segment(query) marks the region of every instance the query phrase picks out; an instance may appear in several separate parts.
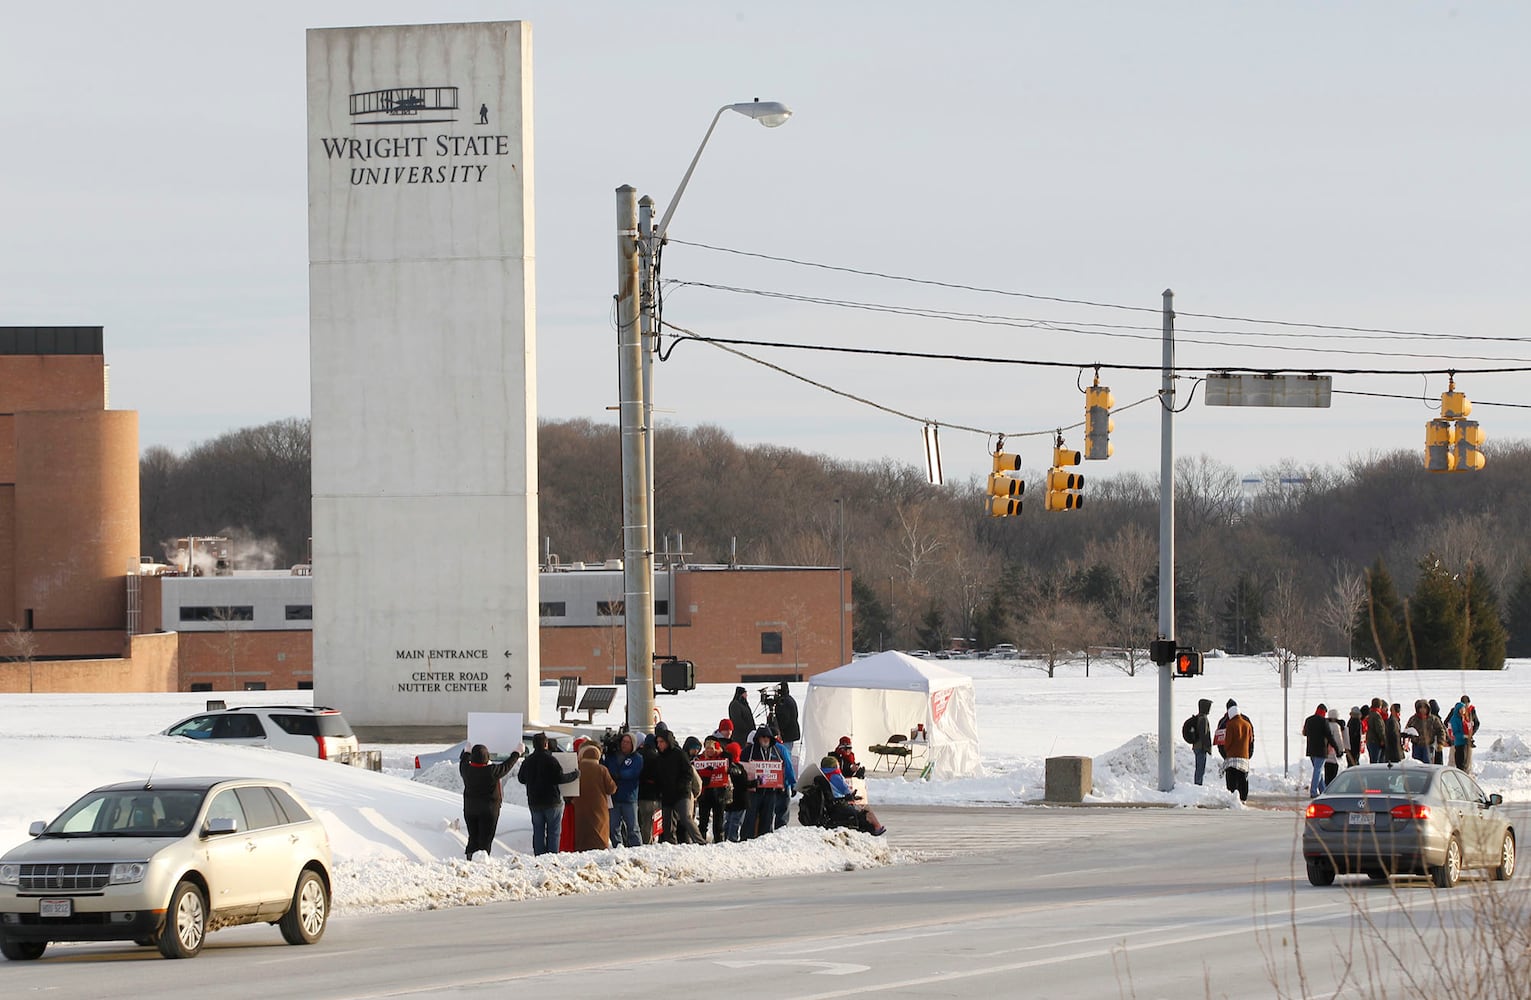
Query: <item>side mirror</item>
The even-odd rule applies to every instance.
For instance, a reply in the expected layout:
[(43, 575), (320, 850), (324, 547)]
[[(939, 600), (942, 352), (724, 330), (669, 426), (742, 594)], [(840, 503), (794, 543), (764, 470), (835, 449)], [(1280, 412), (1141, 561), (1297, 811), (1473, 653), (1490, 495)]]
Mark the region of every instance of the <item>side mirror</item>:
[(1491, 807), (1500, 806), (1503, 802), (1503, 796), (1499, 793), (1493, 793), (1489, 795), (1488, 802)]
[(210, 836), (236, 833), (238, 828), (237, 820), (230, 817), (219, 817), (209, 820), (206, 826), (206, 834)]
[(28, 831), (29, 836), (34, 837), (40, 836), (46, 828), (47, 824), (45, 821), (35, 821), (30, 824)]

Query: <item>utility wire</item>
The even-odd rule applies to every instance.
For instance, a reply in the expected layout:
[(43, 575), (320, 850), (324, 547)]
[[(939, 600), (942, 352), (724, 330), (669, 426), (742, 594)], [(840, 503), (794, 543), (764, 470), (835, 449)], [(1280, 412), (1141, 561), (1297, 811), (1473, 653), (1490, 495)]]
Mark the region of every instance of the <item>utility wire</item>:
[[(1161, 310), (1153, 307), (1053, 296), (936, 280), (822, 263), (683, 240), (667, 237), (667, 242), (717, 252), (823, 270), (921, 285), (1089, 307), (1160, 314)], [(1525, 338), (1495, 338), (1389, 328), (1305, 322), (1176, 310), (1176, 316), (1223, 321), (1331, 331), (1416, 337), (1447, 337), (1455, 339), (1501, 339), (1520, 340)]]
[[(1119, 331), (1151, 328), (1088, 323), (1070, 325), (1052, 320), (885, 304), (692, 281), (672, 281), (674, 287), (689, 287), (803, 303), (910, 317), (1026, 329), (1039, 329), (1085, 335), (1157, 342), (1161, 340), (1162, 333), (1132, 333)], [(1304, 352), (1344, 355), (1431, 359), (1440, 357), (1439, 353), (1419, 353), (1324, 347), (1303, 347)], [(1292, 351), (1290, 345), (1253, 343), (1232, 343), (1184, 337), (1178, 329), (1175, 343), (1238, 349)], [(1531, 359), (1460, 355), (1453, 355), (1457, 360), (1518, 362), (1531, 365)], [(1242, 335), (1266, 337), (1299, 336), (1330, 336), (1326, 334), (1288, 334), (1248, 331)], [(1080, 326), (1099, 326), (1107, 329), (1081, 329)], [(1232, 335), (1241, 335), (1235, 331), (1223, 331)]]

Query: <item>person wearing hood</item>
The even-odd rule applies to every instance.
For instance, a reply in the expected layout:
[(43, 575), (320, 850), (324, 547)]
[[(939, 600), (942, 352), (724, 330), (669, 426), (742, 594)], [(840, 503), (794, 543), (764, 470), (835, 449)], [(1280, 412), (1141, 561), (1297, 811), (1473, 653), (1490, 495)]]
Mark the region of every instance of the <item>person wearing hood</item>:
[(886, 830), (871, 809), (858, 801), (860, 795), (852, 790), (846, 782), (841, 772), (838, 758), (833, 755), (827, 755), (820, 761), (819, 770), (823, 782), (829, 789), (831, 799), (827, 807), (840, 825), (847, 825), (876, 837), (882, 836)]
[(753, 782), (741, 834), (741, 839), (748, 840), (772, 831), (776, 828), (777, 799), (788, 799), (786, 784), (790, 779), (790, 761), (784, 759), (779, 745), (770, 727), (762, 725), (755, 733), (755, 737), (742, 752), (741, 763), (762, 762), (780, 762), (783, 785), (779, 787), (761, 787), (758, 778)]
[(518, 780), (526, 787), (527, 801), (532, 823), (532, 845), (534, 855), (559, 852), (562, 816), (565, 807), (560, 785), (578, 779), (578, 772), (564, 772), (559, 762), (548, 749), (548, 739), (546, 733), (537, 733), (533, 738), (533, 752), (523, 763), (518, 773)]
[(1472, 774), (1472, 753), (1476, 735), (1480, 727), (1478, 715), (1468, 695), (1464, 694), (1459, 701), (1450, 710), (1445, 721), (1447, 735), (1453, 750), (1453, 763), (1455, 767), (1464, 772)]
[(1304, 721), (1301, 731), (1305, 741), (1305, 753), (1310, 760), (1312, 771), (1310, 782), (1310, 799), (1321, 795), (1326, 787), (1324, 765), (1329, 752), (1338, 752), (1339, 744), (1330, 729), (1327, 706), (1320, 702), (1313, 715)]
[(1428, 700), (1419, 699), (1414, 703), (1415, 713), (1407, 720), (1405, 732), (1411, 739), (1411, 757), (1418, 762), (1428, 764), (1434, 762), (1434, 756), (1444, 740), (1442, 721), (1430, 713)]
[(1226, 753), (1224, 769), (1225, 781), (1228, 791), (1237, 793), (1241, 802), (1247, 801), (1249, 791), (1248, 776), (1254, 743), (1254, 729), (1252, 723), (1240, 711), (1236, 703), (1230, 699), (1227, 709), (1224, 749)]
[(723, 843), (725, 835), (725, 816), (732, 798), (732, 786), (727, 773), (728, 760), (721, 746), (715, 738), (708, 738), (705, 742), (699, 759), (710, 763), (711, 767), (707, 768), (707, 779), (697, 800), (698, 826), (704, 837), (710, 836), (710, 843)]
[(1363, 716), (1359, 706), (1352, 706), (1346, 729), (1347, 744), (1346, 749), (1347, 766), (1356, 766), (1361, 762), (1362, 744), (1362, 733), (1364, 726)]
[(1213, 738), (1210, 711), (1213, 704), (1211, 699), (1202, 698), (1198, 702), (1198, 713), (1192, 719), (1193, 738), (1191, 742), (1195, 759), (1194, 782), (1198, 786), (1203, 784), (1207, 762), (1213, 747)]
[(1334, 742), (1326, 754), (1324, 766), (1325, 783), (1326, 787), (1337, 776), (1340, 766), (1340, 760), (1346, 745), (1346, 736), (1343, 722), (1337, 709), (1331, 707), (1328, 711), (1328, 720), (1327, 724)]
[(723, 750), (729, 761), (727, 769), (732, 791), (731, 799), (725, 807), (724, 822), (724, 836), (730, 842), (739, 842), (744, 821), (751, 793), (752, 782), (741, 763), (742, 749), (737, 742), (731, 742), (723, 745)]
[(841, 736), (833, 753), (840, 762), (840, 768), (843, 778), (865, 779), (865, 768), (857, 762), (854, 752), (851, 736)]
[(800, 715), (798, 705), (791, 694), (788, 683), (784, 681), (779, 684), (777, 701), (774, 712), (779, 738), (785, 746), (787, 756), (791, 756), (797, 742), (801, 741)]
[(1444, 749), (1449, 744), (1450, 734), (1447, 729), (1437, 700), (1432, 698), (1428, 700), (1429, 713), (1441, 724), (1442, 740), (1435, 748), (1433, 756), (1433, 763), (1437, 765), (1444, 764)]
[(742, 686), (737, 686), (733, 698), (728, 707), (728, 713), (732, 726), (732, 732), (736, 740), (746, 740), (756, 729), (754, 713), (748, 702), (747, 689)]
[(1369, 763), (1381, 763), (1385, 760), (1386, 736), (1385, 704), (1381, 698), (1373, 698), (1370, 703), (1370, 707), (1365, 717), (1365, 742)]
[(601, 763), (599, 747), (593, 742), (587, 742), (579, 752), (579, 794), (575, 801), (575, 851), (602, 850), (611, 848), (610, 831), (612, 814), (608, 807), (608, 801), (618, 788), (612, 775)]
[(695, 795), (700, 789), (699, 779), (685, 751), (674, 742), (673, 734), (667, 730), (656, 731), (654, 770), (663, 816), (662, 842), (687, 844), (703, 842), (694, 820)]
[(629, 732), (622, 732), (616, 750), (605, 755), (602, 764), (614, 780), (615, 790), (612, 794), (608, 834), (610, 846), (620, 845), (630, 848), (637, 847), (641, 842), (637, 818), (638, 783), (643, 769), (643, 758), (637, 751), (633, 735)]
[(492, 851), (492, 843), (497, 827), (503, 801), (502, 780), (521, 756), (518, 750), (502, 763), (492, 763), (486, 745), (476, 743), (471, 750), (464, 749), (459, 758), (459, 772), (463, 782), (463, 802), (464, 824), (467, 835), (465, 857), (470, 860), (479, 851), (483, 851), (487, 857)]
[(637, 788), (637, 822), (641, 843), (647, 845), (653, 843), (655, 827), (661, 807), (656, 764), (657, 752), (657, 736), (661, 733), (669, 734), (667, 728), (661, 723), (654, 732), (646, 735), (639, 750), (642, 763)]

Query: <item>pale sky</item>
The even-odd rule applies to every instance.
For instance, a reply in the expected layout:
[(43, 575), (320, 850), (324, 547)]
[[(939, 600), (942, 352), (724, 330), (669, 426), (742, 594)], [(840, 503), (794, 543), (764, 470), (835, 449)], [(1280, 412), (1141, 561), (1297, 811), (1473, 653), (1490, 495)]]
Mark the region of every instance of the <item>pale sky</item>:
[[(309, 413), (304, 29), (342, 25), (521, 19), (533, 23), (539, 415), (615, 422), (615, 187), (628, 182), (665, 206), (718, 106), (756, 98), (786, 102), (796, 116), (771, 131), (735, 114), (721, 120), (669, 230), (673, 240), (1015, 293), (1157, 308), (1163, 288), (1176, 290), (1182, 366), (1303, 369), (1464, 369), (1458, 380), (1493, 444), (1531, 437), (1531, 410), (1484, 403), (1531, 403), (1526, 375), (1467, 375), (1471, 367), (1531, 366), (1531, 166), (1531, 7), (1523, 3), (960, 3), (522, 2), (141, 3), (13, 4), (0, 34), (3, 325), (104, 325), (114, 407), (140, 411), (142, 445), (186, 446), (232, 428)], [(1154, 394), (1159, 375), (1112, 366), (1159, 364), (1158, 316), (888, 281), (670, 244), (663, 261), (666, 280), (1025, 321), (1143, 325), (1107, 336), (886, 314), (692, 287), (670, 288), (664, 318), (707, 336), (1097, 364), (1122, 405)], [(669, 424), (717, 424), (745, 443), (773, 443), (847, 459), (922, 462), (920, 427), (697, 344), (685, 344), (657, 368), (655, 405)], [(1199, 394), (1176, 423), (1177, 454), (1204, 454), (1246, 473), (1287, 460), (1324, 463), (1421, 444), (1443, 376), (1335, 376), (1335, 390), (1415, 396), (1408, 400), (1337, 394), (1329, 411), (1205, 408)], [(877, 359), (758, 348), (757, 355), (834, 387), (929, 420), (1015, 434), (1077, 423), (1084, 411), (1074, 369)], [(1087, 475), (1157, 470), (1160, 418), (1152, 403), (1117, 415), (1114, 459), (1085, 465)], [(948, 481), (987, 471), (989, 439), (948, 429), (941, 437)], [(1193, 318), (1191, 312), (1488, 338), (1409, 339)], [(1032, 475), (1049, 462), (1050, 440), (1011, 440)]]

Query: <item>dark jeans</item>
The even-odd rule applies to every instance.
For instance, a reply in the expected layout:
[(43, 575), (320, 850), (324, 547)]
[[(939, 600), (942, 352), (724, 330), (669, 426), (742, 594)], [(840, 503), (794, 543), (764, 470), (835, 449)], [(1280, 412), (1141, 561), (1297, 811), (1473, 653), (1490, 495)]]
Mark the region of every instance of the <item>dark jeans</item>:
[(1367, 749), (1370, 764), (1383, 762), (1384, 756), (1384, 746), (1381, 744), (1368, 744)]
[(660, 810), (662, 804), (656, 799), (646, 799), (640, 797), (637, 801), (637, 820), (638, 830), (642, 844), (647, 845), (653, 843), (654, 814)]
[(613, 801), (609, 816), (609, 839), (612, 847), (621, 846), (632, 848), (640, 845), (641, 840), (638, 830), (636, 801)]
[(711, 829), (711, 843), (721, 843), (724, 839), (724, 820), (725, 810), (714, 789), (709, 789), (704, 791), (698, 802), (699, 816), (698, 823), (700, 830), (705, 837)]
[(1326, 759), (1324, 766), (1324, 780), (1326, 786), (1334, 780), (1340, 769), (1338, 759)]
[(470, 860), (477, 851), (481, 850), (488, 854), (492, 853), (492, 843), (498, 824), (499, 815), (497, 811), (487, 813), (481, 812), (465, 813), (464, 817), (467, 836), (467, 842), (465, 848), (465, 857)]
[(695, 800), (688, 795), (673, 803), (663, 805), (663, 833), (661, 838), (663, 842), (684, 844), (705, 842), (695, 823), (694, 816)]
[(730, 842), (739, 842), (741, 838), (741, 830), (746, 813), (744, 809), (731, 809), (725, 813), (725, 839)]
[(1209, 752), (1197, 748), (1194, 752), (1195, 760), (1194, 783), (1197, 785), (1202, 785), (1204, 779)]
[(757, 790), (750, 791), (750, 800), (745, 813), (740, 839), (747, 840), (773, 831), (775, 827), (775, 799), (778, 794), (786, 795), (775, 790)]
[(529, 810), (532, 824), (532, 845), (534, 855), (559, 852), (562, 818), (564, 807), (561, 801), (556, 805), (544, 807), (530, 806)]
[(1464, 772), (1471, 773), (1472, 765), (1472, 745), (1470, 741), (1458, 746), (1453, 746), (1453, 763), (1455, 767)]
[(1247, 801), (1248, 795), (1248, 773), (1228, 766), (1225, 770), (1225, 782), (1228, 791), (1237, 793), (1241, 801)]

